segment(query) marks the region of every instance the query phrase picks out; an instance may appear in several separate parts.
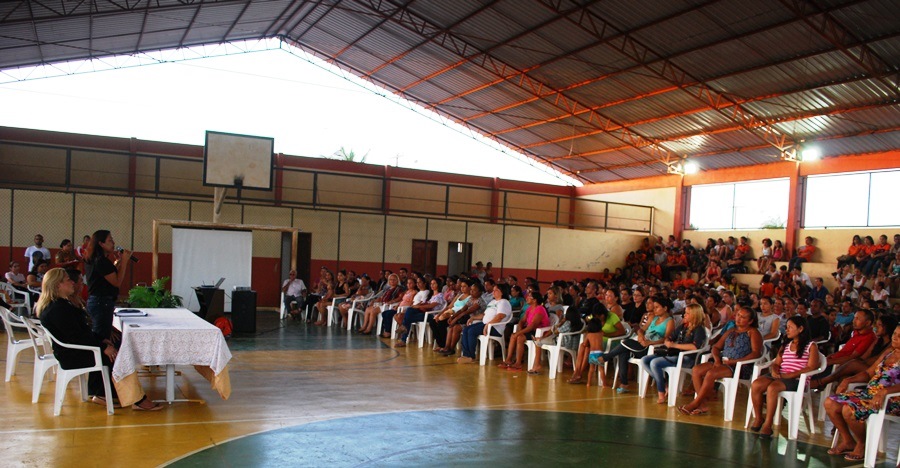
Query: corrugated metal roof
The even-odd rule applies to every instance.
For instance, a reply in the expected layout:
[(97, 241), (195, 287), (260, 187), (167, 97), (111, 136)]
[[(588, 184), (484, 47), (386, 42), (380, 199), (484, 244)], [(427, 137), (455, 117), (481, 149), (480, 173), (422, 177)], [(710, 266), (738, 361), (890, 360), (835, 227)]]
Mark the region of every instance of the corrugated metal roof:
[(51, 4), (21, 1), (0, 2), (0, 69), (146, 50), (282, 34), (294, 43), (420, 103), (538, 159), (561, 158), (555, 163), (583, 181), (621, 180), (665, 173), (660, 156), (698, 155), (703, 167), (716, 168), (768, 163), (778, 152), (773, 139), (759, 136), (767, 130), (791, 143), (814, 140), (827, 146), (826, 155), (867, 153), (898, 148), (899, 127), (900, 11), (895, 0), (830, 0), (817, 3), (732, 0), (607, 0), (582, 4), (510, 0), (418, 0), (406, 3), (335, 0), (314, 3), (273, 0), (114, 2), (60, 2)]

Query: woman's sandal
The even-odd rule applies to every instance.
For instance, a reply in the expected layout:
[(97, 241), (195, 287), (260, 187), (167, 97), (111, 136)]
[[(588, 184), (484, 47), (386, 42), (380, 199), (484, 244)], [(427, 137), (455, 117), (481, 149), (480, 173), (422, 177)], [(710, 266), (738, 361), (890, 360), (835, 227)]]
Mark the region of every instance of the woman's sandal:
[(504, 361), (497, 365), (498, 368), (502, 368), (505, 369), (510, 367), (511, 363)]
[(678, 411), (685, 415), (690, 416), (694, 415), (693, 414), (693, 411), (686, 408), (686, 404), (682, 406), (678, 407)]
[(852, 452), (852, 449), (840, 449), (836, 447), (830, 449), (825, 452), (829, 455), (834, 456), (843, 456), (848, 454)]
[(851, 453), (848, 453), (844, 455), (844, 459), (848, 461), (860, 461), (865, 459), (864, 455), (859, 455)]
[(567, 383), (570, 384), (580, 384), (584, 383), (583, 379), (579, 376), (578, 378), (574, 377), (567, 380)]

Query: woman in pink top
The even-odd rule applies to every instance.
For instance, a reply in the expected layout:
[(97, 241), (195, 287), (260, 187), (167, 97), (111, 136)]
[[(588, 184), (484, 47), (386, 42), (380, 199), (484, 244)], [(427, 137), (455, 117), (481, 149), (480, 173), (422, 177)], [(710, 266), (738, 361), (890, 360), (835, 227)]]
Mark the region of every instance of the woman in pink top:
[[(784, 347), (770, 368), (770, 374), (758, 378), (751, 384), (751, 397), (753, 406), (754, 420), (750, 428), (752, 432), (759, 432), (761, 438), (771, 438), (773, 432), (772, 427), (777, 407), (778, 396), (781, 391), (794, 391), (798, 388), (800, 374), (818, 369), (820, 356), (816, 345), (812, 340), (805, 319), (797, 315), (789, 318), (786, 325), (786, 334), (789, 341)], [(764, 420), (762, 413), (764, 394), (768, 403)]]
[(528, 309), (518, 325), (518, 330), (510, 336), (509, 349), (507, 358), (505, 362), (500, 364), (499, 367), (512, 371), (522, 371), (522, 362), (525, 355), (525, 341), (533, 339), (536, 329), (550, 326), (548, 311), (543, 305), (543, 298), (539, 291), (532, 291), (527, 298)]

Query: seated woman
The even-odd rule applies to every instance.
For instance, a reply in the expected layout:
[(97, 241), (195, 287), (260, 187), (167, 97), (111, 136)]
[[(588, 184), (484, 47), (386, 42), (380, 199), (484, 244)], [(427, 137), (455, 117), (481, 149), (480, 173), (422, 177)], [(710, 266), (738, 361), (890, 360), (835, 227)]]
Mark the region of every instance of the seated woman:
[(26, 276), (20, 272), (20, 262), (12, 261), (9, 263), (10, 271), (5, 274), (6, 281), (10, 284), (15, 288), (21, 291), (27, 291)]
[[(416, 280), (409, 276), (406, 283), (406, 289), (401, 298), (399, 303), (381, 313), (382, 317), (382, 329), (379, 330), (381, 338), (390, 338), (390, 331), (392, 327), (391, 321), (398, 312), (401, 307), (413, 306), (416, 295), (420, 292), (417, 286)], [(426, 287), (423, 292), (427, 295), (428, 291)]]
[(338, 272), (336, 282), (330, 272), (327, 273), (325, 279), (327, 285), (324, 297), (323, 295), (317, 304), (319, 312), (319, 320), (314, 324), (320, 326), (326, 325), (327, 316), (327, 308), (332, 305), (334, 299), (347, 298), (350, 294), (349, 286), (347, 282), (346, 270), (342, 270)]
[(651, 317), (646, 324), (641, 326), (637, 332), (637, 339), (625, 339), (608, 353), (600, 356), (599, 361), (603, 362), (618, 358), (618, 366), (619, 385), (616, 391), (618, 393), (628, 393), (628, 361), (630, 357), (642, 357), (646, 355), (649, 346), (663, 344), (666, 337), (672, 333), (675, 327), (674, 320), (670, 315), (670, 311), (673, 305), (671, 301), (658, 295), (647, 299), (646, 307)]
[[(462, 355), (456, 363), (475, 363), (475, 352), (478, 336), (487, 334), (487, 325), (501, 322), (512, 314), (511, 306), (508, 300), (508, 285), (500, 283), (494, 286), (492, 292), (493, 300), (488, 303), (483, 313), (472, 315), (467, 322), (467, 326), (463, 329), (461, 341)], [(492, 327), (490, 333), (494, 336), (501, 336), (502, 331)]]
[(516, 285), (512, 285), (509, 289), (509, 298), (508, 300), (511, 306), (513, 313), (517, 313), (521, 311), (525, 303), (522, 290), (520, 286)]
[[(64, 269), (55, 268), (45, 273), (42, 285), (42, 293), (35, 308), (36, 315), (40, 318), (42, 326), (62, 343), (99, 347), (102, 351), (101, 358), (106, 369), (111, 369), (118, 351), (109, 339), (95, 336), (88, 324), (89, 320), (85, 310), (75, 306), (67, 298), (76, 293), (76, 285)], [(74, 369), (95, 366), (94, 352), (63, 347), (53, 342), (54, 355), (62, 369)], [(88, 375), (88, 394), (92, 396), (91, 402), (105, 406), (107, 398), (116, 398), (115, 388), (111, 388), (113, 395), (106, 395), (101, 374), (97, 372), (93, 372)], [(161, 410), (163, 406), (153, 402), (144, 395), (132, 408), (136, 410), (149, 411)]]
[[(706, 330), (703, 325), (705, 320), (704, 308), (697, 304), (688, 304), (685, 309), (683, 322), (665, 339), (663, 351), (671, 350), (671, 352), (663, 354), (656, 352), (652, 355), (647, 355), (641, 359), (641, 364), (645, 371), (649, 373), (655, 381), (658, 392), (658, 404), (666, 404), (668, 399), (666, 381), (665, 368), (677, 366), (678, 352), (695, 350), (704, 346), (706, 339)], [(691, 368), (695, 365), (696, 353), (683, 357), (682, 366), (686, 368)]]
[(826, 377), (819, 379), (813, 378), (810, 383), (811, 387), (821, 390), (830, 383), (839, 382), (845, 378), (852, 376), (864, 371), (876, 363), (884, 352), (890, 349), (893, 333), (899, 323), (894, 316), (887, 314), (882, 314), (875, 322), (873, 329), (876, 339), (858, 358), (851, 359), (839, 365)]
[(719, 279), (721, 271), (717, 262), (711, 258), (704, 274), (701, 278), (699, 282), (701, 284), (707, 284), (712, 285), (716, 283)]
[(377, 317), (382, 312), (381, 308), (383, 304), (388, 308), (395, 308), (399, 303), (404, 290), (399, 285), (399, 275), (391, 273), (388, 277), (387, 284), (387, 288), (381, 293), (380, 300), (371, 304), (365, 311), (363, 324), (358, 331), (365, 335), (371, 334), (377, 323)]
[(857, 257), (860, 253), (860, 250), (863, 249), (863, 241), (859, 235), (854, 235), (852, 239), (851, 244), (848, 248), (847, 254), (837, 257), (837, 267), (839, 271), (846, 265), (851, 265), (855, 266), (858, 264)]
[(506, 360), (497, 366), (512, 371), (521, 371), (523, 367), (522, 363), (525, 356), (525, 342), (534, 338), (535, 331), (539, 328), (549, 327), (549, 316), (546, 309), (542, 304), (542, 295), (538, 292), (534, 290), (527, 299), (529, 307), (526, 313), (519, 322), (517, 331), (511, 334)]
[[(423, 321), (426, 312), (440, 311), (444, 310), (446, 303), (441, 292), (443, 285), (439, 278), (433, 278), (426, 284), (425, 278), (420, 278), (417, 282), (420, 292), (416, 294), (413, 305), (407, 308), (403, 316), (403, 331), (396, 345), (396, 347), (404, 347), (410, 330), (414, 323)], [(423, 289), (427, 294), (422, 294)], [(423, 297), (423, 301), (419, 302)]]
[(605, 291), (604, 296), (605, 305), (609, 313), (616, 315), (620, 319), (624, 319), (624, 311), (619, 302), (619, 297), (618, 290), (614, 288), (610, 288)]
[[(696, 365), (692, 373), (693, 386), (697, 394), (694, 400), (686, 405), (679, 407), (679, 411), (687, 415), (707, 414), (709, 410), (705, 404), (715, 391), (715, 381), (721, 378), (733, 377), (736, 362), (756, 359), (762, 355), (763, 350), (762, 337), (758, 329), (758, 315), (746, 307), (741, 307), (735, 315), (735, 327), (725, 332), (721, 339), (717, 341), (710, 351), (714, 361)], [(752, 371), (752, 366), (743, 366), (741, 376), (744, 380), (749, 378)]]
[(476, 279), (471, 279), (469, 283), (469, 298), (467, 303), (462, 309), (457, 312), (453, 312), (446, 320), (447, 334), (445, 345), (446, 350), (441, 353), (447, 356), (455, 354), (455, 349), (457, 344), (461, 338), (463, 324), (467, 322), (469, 316), (483, 313), (486, 309), (487, 304), (483, 299), (482, 283)]
[[(786, 341), (771, 367), (768, 375), (761, 376), (752, 382), (751, 389), (751, 397), (753, 408), (754, 420), (749, 429), (754, 432), (759, 432), (761, 438), (771, 438), (773, 433), (772, 427), (776, 413), (779, 392), (785, 391), (796, 391), (798, 387), (800, 374), (813, 371), (819, 368), (821, 356), (816, 345), (812, 340), (805, 318), (796, 315), (787, 320), (786, 331)], [(762, 412), (764, 398), (768, 403), (764, 418)]]
[[(552, 331), (555, 334), (575, 332), (583, 331), (584, 323), (577, 307), (569, 307), (566, 312), (561, 322), (556, 325)], [(566, 335), (556, 338), (562, 340), (561, 347), (571, 350), (578, 350), (579, 345), (580, 335)], [(530, 374), (539, 374), (542, 368), (540, 354), (529, 371)], [(571, 365), (570, 359), (563, 365)], [(568, 359), (569, 355), (564, 353), (564, 359)]]
[(326, 269), (318, 285), (318, 292), (317, 297), (319, 298), (315, 305), (318, 315), (319, 320), (314, 324), (320, 326), (324, 325), (327, 318), (327, 306), (331, 305), (335, 292), (335, 285), (334, 278), (331, 272)]
[[(843, 380), (837, 389), (837, 394), (829, 397), (825, 404), (825, 409), (838, 433), (838, 444), (827, 452), (832, 455), (842, 455), (849, 461), (858, 461), (864, 459), (866, 430), (865, 422), (868, 417), (883, 408), (885, 395), (900, 391), (900, 337), (900, 326), (894, 330), (891, 340), (891, 348), (874, 364), (864, 371)], [(895, 416), (900, 416), (900, 398), (892, 398), (888, 404), (887, 412)], [(849, 383), (868, 383), (864, 388), (848, 391)]]
[(55, 267), (67, 269), (70, 268), (75, 268), (83, 262), (79, 259), (78, 259), (74, 251), (74, 246), (71, 240), (65, 238), (60, 245), (60, 249), (55, 256), (56, 263)]
[(778, 334), (780, 330), (780, 316), (774, 313), (773, 300), (769, 297), (759, 297), (759, 306), (761, 311), (758, 318), (759, 322), (759, 329), (764, 341), (775, 338)]
[(355, 289), (355, 294), (342, 303), (338, 304), (338, 308), (341, 318), (341, 323), (346, 324), (348, 317), (350, 308), (353, 306), (353, 302), (359, 300), (367, 300), (372, 294), (370, 287), (370, 278), (364, 273), (359, 279), (359, 286)]
[(548, 313), (555, 313), (561, 318), (563, 314), (562, 311), (565, 306), (564, 301), (564, 296), (561, 288), (557, 286), (548, 288), (544, 306)]
[(457, 285), (457, 289), (459, 293), (454, 299), (448, 302), (443, 310), (429, 319), (429, 327), (431, 328), (435, 343), (434, 351), (440, 353), (450, 352), (446, 345), (446, 340), (449, 326), (448, 321), (452, 314), (460, 311), (468, 305), (469, 299), (469, 287), (467, 282), (463, 279), (459, 279)]

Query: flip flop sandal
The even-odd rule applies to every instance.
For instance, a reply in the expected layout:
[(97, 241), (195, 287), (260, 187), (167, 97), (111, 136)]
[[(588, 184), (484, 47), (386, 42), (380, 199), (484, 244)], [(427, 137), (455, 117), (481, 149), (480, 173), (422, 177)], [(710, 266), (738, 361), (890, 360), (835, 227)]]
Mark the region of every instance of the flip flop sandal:
[(833, 456), (841, 456), (846, 455), (852, 452), (852, 448), (851, 450), (840, 450), (836, 448), (832, 448), (826, 451), (827, 454)]
[(678, 411), (687, 416), (692, 416), (693, 414), (693, 412), (692, 411), (687, 409), (686, 406), (680, 406), (679, 408), (678, 406)]
[(844, 455), (844, 459), (848, 461), (859, 461), (864, 460), (865, 457), (862, 455), (858, 455), (850, 453)]

